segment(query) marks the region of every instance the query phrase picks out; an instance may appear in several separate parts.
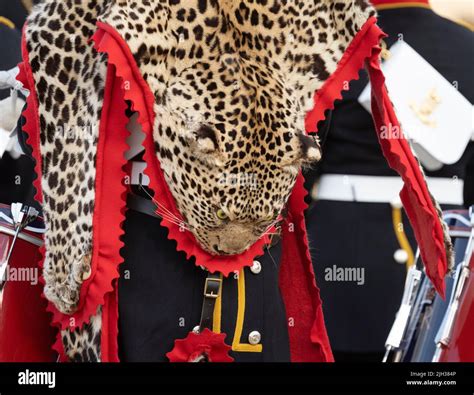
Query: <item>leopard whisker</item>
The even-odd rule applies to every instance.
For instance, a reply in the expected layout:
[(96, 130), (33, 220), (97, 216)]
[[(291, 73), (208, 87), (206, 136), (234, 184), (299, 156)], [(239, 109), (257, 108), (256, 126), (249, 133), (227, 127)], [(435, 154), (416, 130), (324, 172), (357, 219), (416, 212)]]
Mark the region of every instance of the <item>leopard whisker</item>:
[(162, 218), (171, 223), (174, 224), (182, 229), (186, 230), (191, 231), (191, 229), (187, 227), (186, 227), (184, 223), (177, 222), (169, 218), (162, 216)]
[(171, 216), (175, 217), (176, 219), (180, 221), (181, 220), (162, 204), (159, 203), (143, 186), (144, 185), (140, 184), (140, 187), (143, 192), (151, 199), (156, 206), (160, 208), (166, 212)]
[[(157, 214), (158, 214), (164, 219), (165, 219), (170, 222), (181, 227), (182, 228), (187, 230), (191, 230), (191, 226), (185, 222), (174, 216), (170, 216), (168, 215), (164, 212), (160, 212), (160, 209), (157, 205)], [(156, 202), (155, 205), (156, 207)]]
[(187, 230), (191, 230), (193, 228), (191, 225), (175, 215), (168, 209), (162, 204), (157, 201), (154, 198), (143, 186), (140, 182), (140, 187), (143, 192), (148, 196), (155, 205), (157, 209), (157, 213), (168, 220), (169, 221)]
[(272, 228), (273, 227), (280, 222), (282, 222), (283, 218), (280, 216), (265, 229), (264, 234), (267, 234)]

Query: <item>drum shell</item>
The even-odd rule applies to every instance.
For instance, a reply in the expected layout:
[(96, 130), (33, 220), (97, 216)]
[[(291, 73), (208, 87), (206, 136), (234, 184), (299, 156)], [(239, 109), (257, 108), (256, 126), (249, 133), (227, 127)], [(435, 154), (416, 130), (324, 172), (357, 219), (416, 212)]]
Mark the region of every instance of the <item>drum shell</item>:
[[(447, 298), (443, 300), (436, 292), (429, 279), (425, 275), (423, 282), (430, 295), (426, 295), (420, 299), (427, 303), (430, 299), (432, 302), (425, 306), (425, 311), (422, 318), (420, 318), (419, 325), (417, 329), (415, 340), (412, 345), (411, 352), (407, 356), (406, 362), (431, 362), (436, 352), (436, 337), (445, 316), (450, 303), (449, 296), (452, 292), (455, 285), (455, 279), (451, 276), (447, 276), (445, 280)], [(462, 264), (468, 245), (468, 239), (465, 234), (469, 234), (470, 228), (463, 223), (452, 220), (448, 221), (453, 243), (455, 260), (455, 267)], [(469, 213), (465, 210), (450, 211), (469, 220)], [(465, 237), (460, 237), (455, 233), (462, 233)]]
[[(0, 310), (0, 362), (46, 362), (55, 361), (55, 354), (52, 349), (55, 338), (55, 331), (50, 325), (50, 318), (46, 311), (47, 302), (42, 296), (42, 285), (39, 280), (40, 276), (39, 264), (41, 257), (39, 245), (42, 241), (41, 236), (32, 232), (24, 231), (22, 235), (31, 241), (18, 238), (9, 262), (9, 273), (13, 270), (36, 270), (34, 281), (10, 281), (6, 282), (3, 292)], [(0, 259), (5, 259), (13, 239), (11, 232), (14, 228), (9, 224), (1, 220), (0, 225)]]
[(471, 256), (469, 268), (470, 272), (469, 276), (464, 285), (464, 289), (460, 299), (459, 308), (451, 334), (451, 340), (449, 346), (443, 349), (440, 356), (440, 362), (474, 362), (474, 256)]
[[(455, 315), (455, 333), (450, 344), (452, 350), (440, 350), (438, 337), (444, 336), (447, 329), (448, 315), (452, 304), (451, 297), (453, 289), (457, 282), (457, 277), (451, 276), (446, 276), (446, 293), (447, 297), (444, 301), (436, 292), (433, 286), (427, 277), (423, 275), (411, 310), (409, 323), (405, 331), (402, 347), (402, 353), (401, 362), (430, 362), (434, 360), (438, 361), (442, 351), (445, 358), (452, 361), (473, 360), (472, 345), (468, 345), (471, 337), (473, 312), (472, 303), (472, 284), (466, 281), (464, 288), (470, 290), (461, 295), (467, 299), (461, 299), (459, 312), (462, 315)], [(471, 250), (469, 241), (472, 230), (470, 223), (470, 212), (466, 210), (450, 210), (444, 212), (444, 219), (448, 226), (454, 247), (455, 267), (459, 270), (465, 259), (470, 260), (466, 255)], [(473, 267), (473, 262), (471, 262), (471, 272)], [(462, 350), (455, 350), (458, 346)], [(471, 314), (471, 322), (468, 321)]]

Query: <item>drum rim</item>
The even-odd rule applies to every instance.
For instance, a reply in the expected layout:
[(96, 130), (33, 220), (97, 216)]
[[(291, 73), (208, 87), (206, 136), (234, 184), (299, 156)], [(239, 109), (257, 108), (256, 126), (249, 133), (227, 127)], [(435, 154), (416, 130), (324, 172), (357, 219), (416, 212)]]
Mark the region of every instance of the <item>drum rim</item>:
[[(32, 234), (25, 232), (20, 232), (18, 236), (18, 238), (31, 244), (35, 245), (39, 247), (43, 246), (43, 239), (39, 237), (33, 236)], [(12, 237), (16, 234), (14, 229), (4, 225), (5, 224), (0, 224), (0, 234), (4, 234)]]

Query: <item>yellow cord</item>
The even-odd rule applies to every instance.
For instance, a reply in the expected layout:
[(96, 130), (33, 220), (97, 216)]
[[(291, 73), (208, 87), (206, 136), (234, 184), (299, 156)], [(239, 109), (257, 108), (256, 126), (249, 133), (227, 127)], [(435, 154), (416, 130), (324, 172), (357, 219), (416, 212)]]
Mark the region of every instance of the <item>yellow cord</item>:
[(0, 16), (0, 23), (5, 25), (11, 29), (15, 29), (15, 24), (9, 19), (3, 16)]
[[(245, 315), (245, 306), (246, 302), (245, 291), (245, 280), (244, 271), (242, 268), (238, 278), (238, 307), (235, 331), (232, 346), (232, 351), (243, 352), (262, 352), (263, 348), (262, 344), (253, 345), (240, 343), (240, 341), (242, 334)], [(213, 333), (221, 333), (222, 308), (222, 304), (223, 282), (220, 294), (216, 301), (213, 317)]]
[(374, 7), (378, 10), (396, 9), (403, 8), (418, 8), (416, 7), (422, 8), (431, 9), (431, 6), (427, 4), (419, 2), (399, 2), (401, 3), (384, 4), (378, 5)]
[(232, 351), (245, 352), (262, 352), (263, 348), (261, 344), (251, 345), (253, 344), (245, 344), (239, 343), (242, 335), (245, 312), (246, 299), (245, 294), (245, 280), (244, 269), (242, 269), (239, 274), (238, 281), (238, 306), (237, 319), (235, 331), (232, 346)]
[(392, 208), (392, 219), (394, 231), (401, 249), (402, 249), (407, 253), (408, 257), (406, 264), (407, 272), (415, 261), (415, 257), (413, 251), (406, 235), (404, 231), (404, 227), (402, 217), (402, 209), (397, 207)]

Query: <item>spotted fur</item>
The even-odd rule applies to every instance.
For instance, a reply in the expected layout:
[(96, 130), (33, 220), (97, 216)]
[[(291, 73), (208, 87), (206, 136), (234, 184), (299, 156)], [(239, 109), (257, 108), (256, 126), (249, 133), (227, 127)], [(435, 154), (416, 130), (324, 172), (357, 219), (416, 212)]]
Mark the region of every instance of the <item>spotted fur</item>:
[[(70, 314), (77, 309), (81, 284), (89, 272), (92, 247), (92, 215), (94, 207), (95, 162), (100, 114), (107, 60), (95, 52), (88, 42), (98, 19), (113, 26), (127, 42), (146, 81), (155, 95), (156, 122), (154, 132), (156, 154), (180, 213), (203, 248), (214, 254), (234, 254), (242, 252), (255, 242), (283, 210), (301, 167), (319, 161), (321, 154), (318, 140), (305, 134), (304, 121), (306, 112), (312, 108), (314, 93), (334, 71), (347, 46), (374, 10), (365, 0), (221, 0), (144, 0), (140, 1), (112, 0), (46, 0), (30, 18), (27, 32), (28, 48), (39, 100), (42, 167), (41, 182), (44, 198), (44, 214), (47, 227), (44, 272), (46, 297), (63, 313)], [(100, 311), (89, 326), (75, 332), (63, 332), (63, 342), (68, 355), (74, 360), (99, 360)]]
[(61, 331), (61, 336), (65, 355), (67, 355), (71, 362), (101, 362), (101, 347), (100, 349), (102, 320), (101, 317), (101, 308), (99, 307), (97, 314), (92, 317), (89, 323), (85, 324), (82, 328), (72, 330), (68, 329)]
[[(282, 211), (302, 165), (320, 160), (320, 148), (317, 140), (305, 135), (304, 119), (307, 111), (312, 109), (314, 93), (336, 68), (337, 63), (353, 37), (373, 11), (363, 1), (201, 1), (159, 1), (151, 2), (119, 1), (101, 19), (122, 32), (147, 82), (155, 94), (156, 122), (154, 132), (156, 151), (167, 182), (185, 221), (204, 249), (214, 254), (237, 254), (244, 251), (257, 240)], [(250, 186), (238, 181), (254, 178)], [(224, 212), (224, 220), (215, 215), (220, 209)], [(226, 182), (230, 177), (238, 182)]]

